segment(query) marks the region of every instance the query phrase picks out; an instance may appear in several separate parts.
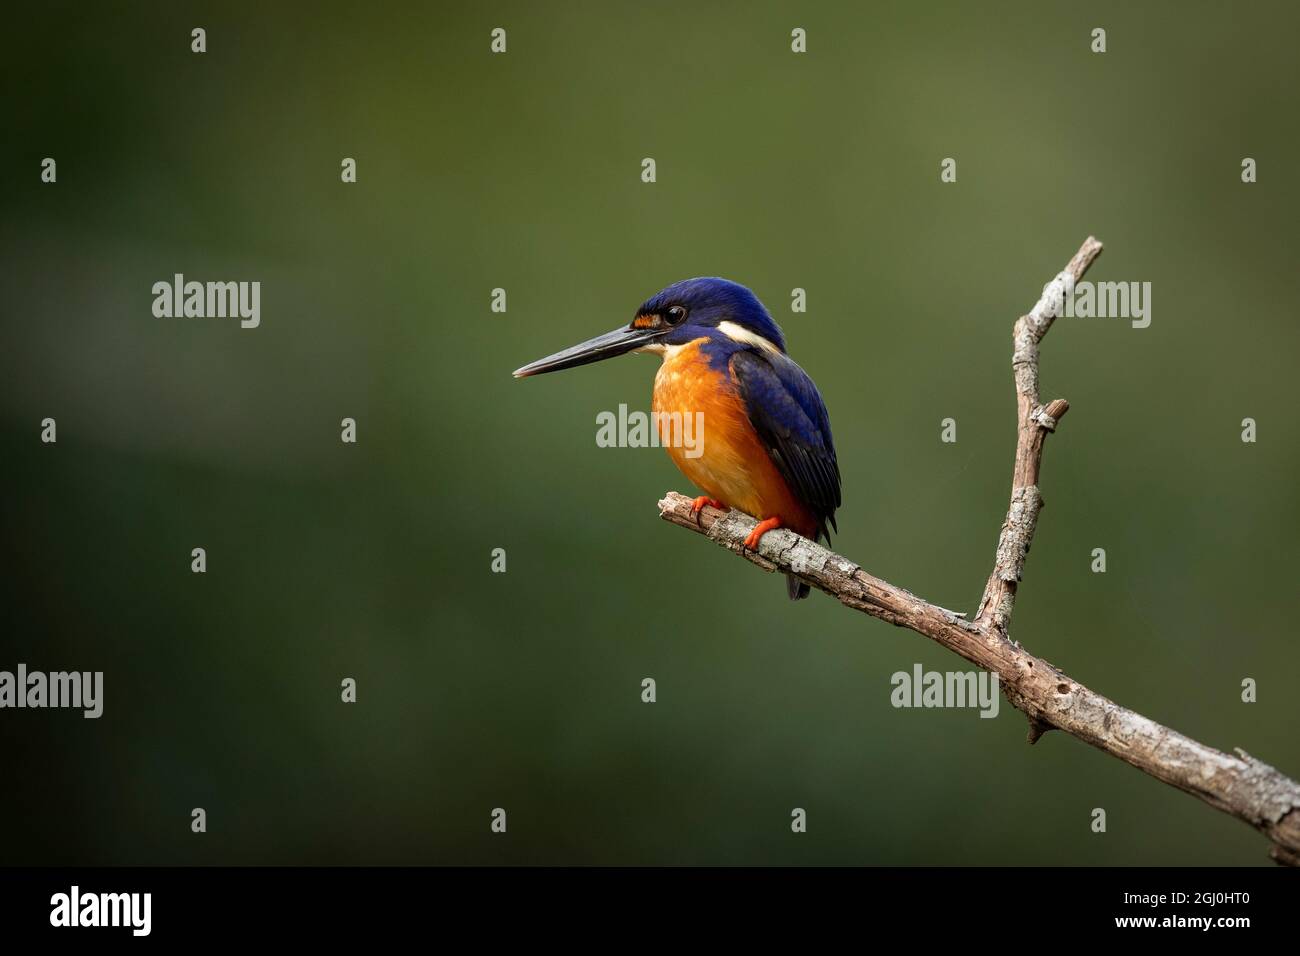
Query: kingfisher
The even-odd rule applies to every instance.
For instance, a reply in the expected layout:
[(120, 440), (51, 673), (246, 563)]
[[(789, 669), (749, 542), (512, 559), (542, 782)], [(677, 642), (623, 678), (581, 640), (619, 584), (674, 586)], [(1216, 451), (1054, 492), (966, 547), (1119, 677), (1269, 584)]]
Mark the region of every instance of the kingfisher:
[[(739, 509), (759, 520), (743, 545), (754, 551), (765, 532), (784, 527), (813, 540), (829, 539), (841, 501), (841, 479), (826, 406), (812, 379), (788, 356), (784, 334), (756, 295), (743, 285), (718, 277), (700, 277), (673, 283), (642, 304), (629, 324), (521, 367), (513, 373), (516, 379), (580, 366), (631, 353), (652, 353), (663, 358), (654, 380), (652, 403), (665, 449), (681, 472), (703, 492), (691, 505), (696, 516), (704, 506)], [(703, 413), (704, 433), (694, 456), (670, 440), (666, 422), (696, 420), (696, 413)], [(793, 575), (787, 575), (787, 592), (792, 601), (807, 597), (810, 588)]]

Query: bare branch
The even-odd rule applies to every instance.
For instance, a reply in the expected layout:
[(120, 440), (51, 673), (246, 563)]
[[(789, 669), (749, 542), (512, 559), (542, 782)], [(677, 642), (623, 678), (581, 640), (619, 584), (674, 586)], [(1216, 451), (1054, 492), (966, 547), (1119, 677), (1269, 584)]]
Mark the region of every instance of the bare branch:
[(1063, 302), (1102, 250), (1102, 244), (1090, 236), (1063, 270), (1048, 283), (1035, 306), (1014, 324), (1012, 365), (1017, 396), (1018, 437), (1013, 470), (1011, 501), (999, 540), (994, 567), (975, 616), (976, 623), (989, 623), (1006, 636), (1017, 590), (1043, 501), (1038, 485), (1044, 441), (1070, 407), (1066, 401), (1058, 398), (1044, 406), (1039, 404), (1039, 343), (1049, 330)]
[(1101, 244), (1090, 237), (1062, 272), (1048, 286), (1034, 308), (1015, 323), (1013, 363), (1018, 403), (1018, 435), (1010, 506), (999, 539), (993, 571), (973, 622), (867, 573), (846, 558), (784, 528), (766, 533), (756, 553), (743, 548), (743, 541), (757, 521), (741, 512), (706, 508), (693, 515), (691, 499), (671, 491), (659, 504), (661, 518), (699, 533), (766, 570), (791, 573), (854, 609), (928, 637), (975, 665), (997, 674), (1007, 700), (1028, 717), (1031, 745), (1047, 730), (1059, 729), (1257, 828), (1273, 842), (1272, 857), (1280, 863), (1300, 866), (1300, 784), (1241, 750), (1234, 756), (1199, 743), (1090, 690), (1010, 639), (1008, 629), (1018, 584), (1042, 504), (1038, 485), (1044, 439), (1070, 407), (1061, 398), (1040, 406), (1038, 398), (1038, 346), (1055, 318), (1054, 303), (1077, 282), (1101, 251)]

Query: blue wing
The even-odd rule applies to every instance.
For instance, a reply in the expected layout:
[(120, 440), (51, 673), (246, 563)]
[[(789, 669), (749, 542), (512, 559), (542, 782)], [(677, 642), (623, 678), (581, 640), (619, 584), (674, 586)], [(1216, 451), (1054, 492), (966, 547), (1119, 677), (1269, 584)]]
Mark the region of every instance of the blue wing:
[(837, 531), (833, 514), (841, 503), (841, 480), (826, 407), (814, 383), (796, 363), (783, 354), (747, 349), (736, 352), (730, 359), (729, 369), (745, 404), (749, 419), (777, 468), (792, 490), (816, 516), (820, 524), (819, 533), (829, 541), (828, 525)]

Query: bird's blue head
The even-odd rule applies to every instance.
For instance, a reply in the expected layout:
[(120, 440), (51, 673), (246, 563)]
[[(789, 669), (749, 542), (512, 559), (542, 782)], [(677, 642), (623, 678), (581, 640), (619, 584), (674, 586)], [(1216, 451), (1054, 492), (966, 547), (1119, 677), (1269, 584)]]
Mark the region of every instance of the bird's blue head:
[(785, 353), (786, 346), (783, 334), (759, 299), (746, 287), (726, 279), (711, 277), (684, 280), (669, 286), (649, 299), (639, 308), (630, 324), (534, 362), (515, 371), (514, 375), (519, 378), (591, 363), (635, 351), (664, 351), (667, 347), (682, 345), (703, 338), (720, 343), (753, 345)]
[(759, 299), (746, 287), (726, 279), (709, 277), (683, 280), (666, 288), (641, 305), (632, 324), (665, 328), (664, 343), (670, 345), (684, 344), (701, 337), (715, 338), (720, 336), (739, 341), (753, 340), (753, 344), (772, 346), (783, 353), (786, 347), (783, 334)]

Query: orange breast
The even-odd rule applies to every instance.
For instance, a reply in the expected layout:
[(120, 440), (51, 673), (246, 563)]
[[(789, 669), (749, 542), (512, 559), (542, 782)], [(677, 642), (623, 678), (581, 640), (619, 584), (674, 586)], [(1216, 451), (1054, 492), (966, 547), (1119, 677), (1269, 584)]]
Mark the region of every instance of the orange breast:
[[(652, 409), (659, 414), (660, 440), (679, 469), (705, 494), (760, 519), (779, 517), (783, 525), (811, 538), (818, 524), (809, 510), (793, 495), (750, 423), (739, 391), (726, 376), (711, 369), (699, 347), (704, 338), (669, 352), (655, 378)], [(677, 424), (689, 420), (693, 429), (696, 422), (702, 422), (702, 433), (687, 432)], [(689, 434), (695, 447), (682, 447), (681, 438)]]

